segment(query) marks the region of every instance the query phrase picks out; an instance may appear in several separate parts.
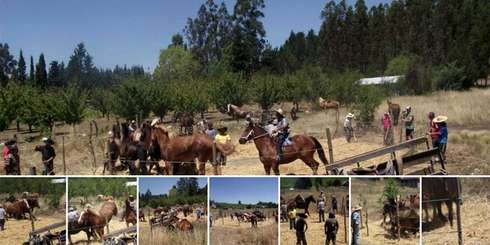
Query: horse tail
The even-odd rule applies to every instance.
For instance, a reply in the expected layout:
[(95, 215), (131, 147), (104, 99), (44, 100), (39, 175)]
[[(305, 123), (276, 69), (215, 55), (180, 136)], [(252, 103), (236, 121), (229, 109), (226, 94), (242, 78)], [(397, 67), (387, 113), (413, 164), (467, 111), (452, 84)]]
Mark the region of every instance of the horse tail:
[(311, 136), (310, 137), (313, 141), (315, 144), (315, 149), (316, 149), (320, 159), (324, 165), (327, 165), (328, 163), (328, 161), (325, 155), (325, 153), (322, 146), (318, 140), (315, 137)]

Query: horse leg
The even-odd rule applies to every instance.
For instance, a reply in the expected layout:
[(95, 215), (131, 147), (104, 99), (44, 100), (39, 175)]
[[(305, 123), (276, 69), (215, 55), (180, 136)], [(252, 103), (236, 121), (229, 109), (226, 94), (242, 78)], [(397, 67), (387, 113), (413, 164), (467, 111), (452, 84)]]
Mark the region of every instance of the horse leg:
[(199, 175), (205, 175), (205, 162), (199, 162)]
[(447, 201), (445, 202), (448, 210), (448, 219), (450, 223), (450, 226), (453, 227), (453, 208), (452, 201)]
[(263, 164), (266, 175), (270, 175), (271, 171), (271, 164), (264, 164), (266, 163)]
[(275, 175), (280, 175), (279, 164), (277, 161), (273, 164), (272, 168), (274, 172)]

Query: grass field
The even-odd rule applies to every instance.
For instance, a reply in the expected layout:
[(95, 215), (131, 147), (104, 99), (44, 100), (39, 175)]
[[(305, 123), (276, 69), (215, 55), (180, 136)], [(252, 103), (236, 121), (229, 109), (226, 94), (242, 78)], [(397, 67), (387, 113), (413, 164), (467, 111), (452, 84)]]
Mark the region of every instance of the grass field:
[[(488, 221), (490, 217), (489, 213), (490, 209), (490, 178), (461, 178), (463, 205), (461, 205), (461, 213), (463, 237), (464, 244), (476, 245), (479, 244), (487, 244), (490, 238), (490, 224)], [(439, 244), (443, 245), (450, 244), (457, 244), (458, 240), (457, 232), (456, 219), (455, 217), (453, 227), (448, 223), (438, 225), (438, 227), (427, 231), (423, 230), (422, 239), (424, 244)], [(447, 210), (444, 204), (443, 207), (443, 211), (447, 216)], [(432, 210), (429, 208), (429, 214), (432, 215)], [(453, 205), (454, 209), (455, 211), (455, 205)]]
[[(21, 244), (28, 240), (31, 229), (31, 221), (27, 219), (22, 220), (10, 219), (5, 223), (5, 230), (0, 232), (0, 240), (2, 244)], [(56, 223), (65, 221), (65, 213), (53, 213), (49, 215), (47, 214), (42, 214), (36, 215), (37, 221), (35, 221), (35, 227), (36, 229)], [(54, 232), (65, 230), (65, 226), (51, 231)]]
[[(391, 98), (394, 103), (398, 103), (403, 107), (410, 105), (414, 114), (416, 122), (415, 136), (425, 136), (427, 121), (426, 116), (429, 111), (448, 116), (449, 139), (447, 157), (447, 169), (450, 174), (490, 174), (490, 135), (490, 112), (486, 109), (490, 103), (490, 89), (475, 89), (465, 92), (438, 92), (423, 96), (403, 96)], [(325, 128), (330, 128), (333, 133), (337, 129), (333, 142), (333, 154), (334, 160), (339, 160), (375, 149), (383, 147), (383, 139), (380, 122), (383, 112), (387, 110), (386, 102), (383, 102), (378, 109), (374, 128), (356, 133), (359, 140), (348, 145), (343, 137), (342, 121), (344, 116), (349, 110), (343, 107), (340, 111), (341, 118), (337, 128), (335, 120), (335, 113), (331, 111), (327, 113), (318, 111), (310, 111), (310, 105), (303, 103), (301, 107), (298, 120), (291, 123), (293, 134), (305, 134), (318, 137), (326, 152), (327, 144)], [(55, 161), (55, 170), (57, 174), (63, 174), (62, 153), (62, 135), (65, 139), (66, 174), (85, 175), (102, 174), (102, 165), (105, 158), (103, 151), (106, 134), (115, 120), (100, 119), (97, 120), (100, 136), (93, 140), (96, 164), (94, 164), (89, 142), (89, 122), (86, 121), (77, 126), (77, 134), (73, 136), (71, 126), (59, 125), (56, 129), (55, 146), (58, 156)], [(229, 129), (233, 142), (237, 145), (235, 153), (228, 157), (229, 161), (222, 171), (226, 175), (261, 175), (265, 173), (263, 167), (258, 158), (258, 153), (253, 143), (238, 146), (238, 140), (244, 128), (243, 120), (239, 123), (222, 114), (211, 110), (206, 116), (210, 120), (216, 121), (225, 119), (224, 123)], [(24, 132), (18, 132), (22, 172), (26, 175), (31, 167), (36, 166), (39, 174), (42, 167), (39, 153), (34, 152), (35, 145), (40, 144), (39, 132), (29, 133)], [(281, 174), (311, 174), (312, 170), (299, 160), (280, 167)], [(0, 140), (4, 140), (16, 133), (12, 124), (11, 129), (0, 133)], [(386, 157), (378, 157), (362, 164), (366, 166), (386, 160)], [(177, 126), (166, 124), (174, 134), (178, 131)], [(399, 141), (399, 126), (395, 130), (395, 142)], [(206, 168), (207, 174), (212, 174), (212, 166), (208, 163)], [(282, 106), (287, 112), (291, 105), (285, 102)], [(259, 112), (256, 106), (246, 106), (253, 111)], [(324, 174), (325, 170), (322, 165), (319, 170), (320, 174)], [(122, 171), (117, 174), (128, 174)], [(354, 167), (349, 165), (346, 169)]]
[[(351, 206), (361, 205), (363, 207), (362, 214), (361, 239), (360, 237), (361, 244), (373, 245), (376, 244), (402, 244), (406, 245), (415, 244), (419, 244), (419, 233), (415, 236), (410, 234), (403, 236), (400, 241), (390, 235), (389, 231), (384, 228), (381, 224), (383, 219), (382, 212), (383, 204), (381, 200), (384, 187), (384, 180), (376, 181), (368, 179), (352, 179), (351, 183), (352, 195)], [(404, 197), (411, 194), (419, 194), (419, 189), (417, 188), (402, 187), (400, 190), (400, 195)], [(366, 212), (368, 216), (366, 225)], [(369, 228), (369, 235), (367, 234)]]
[[(203, 216), (200, 220), (197, 220), (195, 214), (187, 215), (187, 219), (192, 223), (194, 228), (193, 232), (169, 231), (162, 228), (156, 228), (152, 234), (147, 218), (147, 222), (139, 222), (139, 244), (144, 245), (171, 244), (176, 245), (185, 245), (189, 244), (202, 245), (207, 244), (207, 222), (206, 224), (207, 217)], [(179, 213), (178, 218), (184, 218), (182, 213)]]
[(251, 228), (251, 224), (246, 222), (238, 223), (236, 219), (232, 220), (229, 218), (215, 219), (213, 225), (210, 229), (210, 245), (226, 245), (230, 244), (243, 245), (276, 245), (278, 242), (278, 227), (276, 221), (273, 219), (267, 219), (266, 221), (258, 222), (258, 228)]
[[(308, 227), (306, 234), (308, 244), (324, 244), (326, 239), (324, 231), (324, 222), (320, 223), (317, 209), (315, 204), (311, 203), (309, 209), (310, 215), (307, 219)], [(346, 198), (349, 192), (348, 187), (330, 187), (321, 189), (325, 194), (327, 198), (326, 205), (327, 203), (327, 211), (330, 207), (330, 199), (331, 195), (335, 195), (338, 202), (338, 208), (342, 210), (342, 200), (347, 200)], [(349, 220), (348, 215), (344, 221), (344, 216), (337, 213), (336, 218), (339, 224), (339, 229), (337, 235), (337, 244), (348, 244), (348, 235), (346, 241), (346, 232), (345, 228), (349, 226)], [(281, 244), (295, 244), (296, 238), (295, 230), (289, 230), (289, 222), (285, 222), (280, 225)], [(313, 195), (316, 199), (319, 195), (321, 190), (296, 190), (292, 191), (286, 190), (281, 190), (281, 196), (287, 200), (292, 200), (297, 194), (301, 194), (304, 198), (309, 195)], [(328, 210), (325, 215), (328, 219)]]

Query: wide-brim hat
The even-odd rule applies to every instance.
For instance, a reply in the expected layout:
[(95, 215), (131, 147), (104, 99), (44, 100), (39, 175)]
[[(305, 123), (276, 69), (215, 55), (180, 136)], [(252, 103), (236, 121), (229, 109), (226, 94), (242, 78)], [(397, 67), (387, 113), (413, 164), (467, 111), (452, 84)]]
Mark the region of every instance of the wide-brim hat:
[(361, 209), (363, 208), (359, 205), (357, 205), (353, 207), (352, 210), (353, 211), (363, 210)]
[(70, 207), (69, 210), (69, 212), (75, 211), (76, 210), (72, 207)]
[(284, 115), (284, 113), (282, 109), (280, 108), (279, 108), (274, 111), (280, 114), (283, 115)]
[(160, 122), (160, 119), (158, 118), (154, 118), (156, 119), (153, 119), (150, 125), (152, 127), (156, 125)]
[(48, 137), (44, 137), (40, 140), (43, 142), (45, 142), (49, 140), (49, 138)]
[(449, 117), (441, 115), (436, 117), (433, 119), (434, 124), (435, 123), (440, 123), (445, 122), (449, 119), (447, 118)]
[(346, 116), (346, 118), (354, 118), (354, 114), (350, 113), (349, 112)]

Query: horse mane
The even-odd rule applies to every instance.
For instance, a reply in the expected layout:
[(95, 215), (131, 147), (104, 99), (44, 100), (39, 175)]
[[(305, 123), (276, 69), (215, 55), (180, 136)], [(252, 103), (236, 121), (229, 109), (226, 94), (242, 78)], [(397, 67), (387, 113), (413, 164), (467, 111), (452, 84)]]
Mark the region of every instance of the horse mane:
[(121, 125), (122, 131), (121, 129), (122, 137), (124, 138), (128, 138), (129, 136), (129, 127), (127, 123), (122, 123)]

